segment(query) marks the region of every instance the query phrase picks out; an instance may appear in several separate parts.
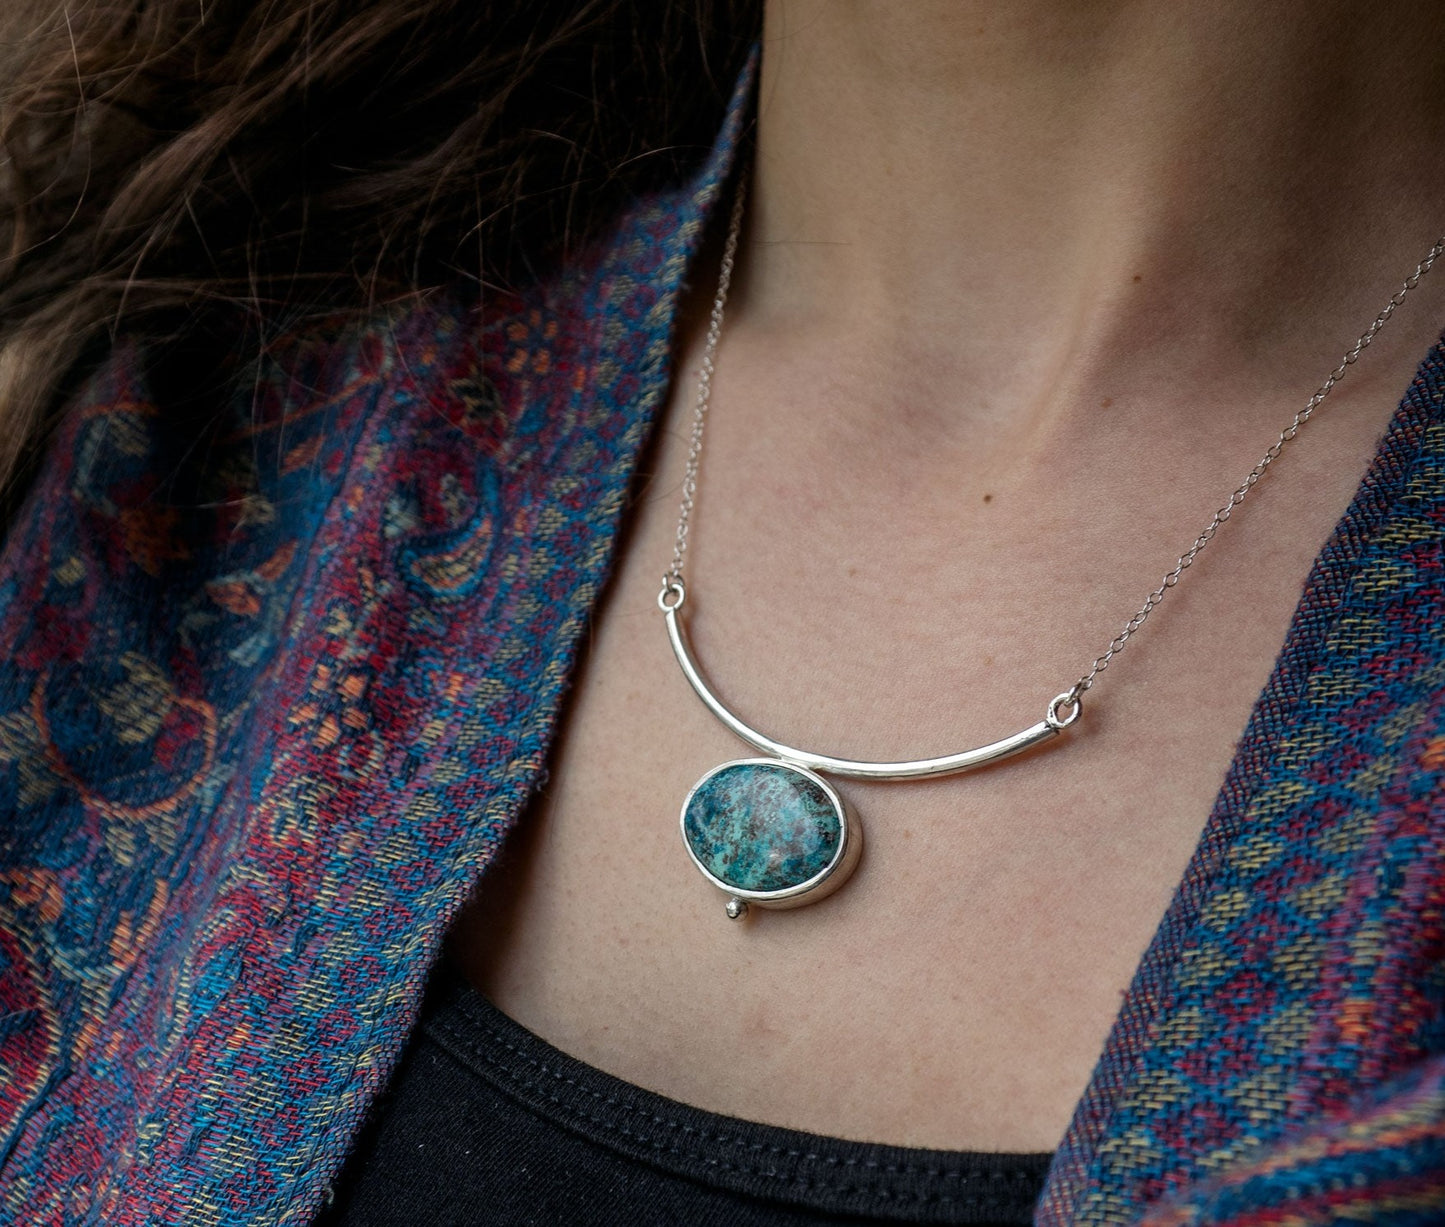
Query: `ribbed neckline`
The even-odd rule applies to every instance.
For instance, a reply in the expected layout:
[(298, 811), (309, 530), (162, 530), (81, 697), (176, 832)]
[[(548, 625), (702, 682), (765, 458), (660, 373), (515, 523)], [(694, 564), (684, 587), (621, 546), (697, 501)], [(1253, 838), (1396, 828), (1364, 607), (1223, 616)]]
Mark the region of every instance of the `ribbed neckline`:
[(932, 1150), (851, 1141), (747, 1121), (699, 1109), (633, 1085), (560, 1051), (499, 1009), (451, 968), (443, 971), (421, 1025), (426, 1036), (461, 1065), (535, 1115), (630, 1160), (713, 1187), (834, 1214), (865, 1214), (882, 1221), (934, 1223), (1029, 1223), (1053, 1155)]

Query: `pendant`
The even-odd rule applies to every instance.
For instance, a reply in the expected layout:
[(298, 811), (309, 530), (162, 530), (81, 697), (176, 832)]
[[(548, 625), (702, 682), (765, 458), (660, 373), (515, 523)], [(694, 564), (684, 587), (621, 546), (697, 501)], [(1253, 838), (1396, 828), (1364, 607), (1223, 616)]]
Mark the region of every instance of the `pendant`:
[(894, 780), (932, 778), (974, 770), (1054, 742), (1082, 713), (1082, 695), (1072, 690), (1056, 695), (1047, 705), (1042, 720), (1018, 732), (974, 748), (929, 758), (891, 762), (846, 759), (791, 747), (758, 731), (732, 712), (711, 688), (696, 661), (680, 613), (687, 594), (681, 578), (669, 572), (659, 596), (673, 653), (689, 685), (713, 715), (745, 744), (772, 757), (733, 760), (708, 771), (689, 792), (681, 812), (682, 833), (690, 856), (704, 876), (729, 895), (726, 912), (732, 920), (746, 916), (750, 902), (768, 908), (791, 908), (823, 898), (846, 880), (861, 853), (862, 832), (856, 816), (819, 771), (847, 778)]
[(752, 758), (726, 762), (706, 773), (689, 792), (680, 811), (683, 838), (693, 862), (708, 880), (729, 895), (726, 911), (730, 919), (743, 919), (751, 903), (766, 908), (790, 908), (817, 901), (842, 885), (857, 864), (862, 848), (862, 826), (840, 794), (820, 775), (804, 767), (778, 759)]

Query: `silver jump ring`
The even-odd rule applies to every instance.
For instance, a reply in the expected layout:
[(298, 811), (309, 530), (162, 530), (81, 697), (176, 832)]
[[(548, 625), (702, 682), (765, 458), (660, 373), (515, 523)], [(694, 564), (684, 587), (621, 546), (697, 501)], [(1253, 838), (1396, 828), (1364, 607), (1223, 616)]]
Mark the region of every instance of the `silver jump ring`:
[[(662, 588), (658, 595), (657, 601), (660, 608), (665, 612), (671, 612), (680, 608), (684, 603), (686, 596), (686, 590), (683, 582), (680, 577), (665, 576)], [(668, 600), (674, 596), (676, 600)]]
[[(1069, 690), (1056, 696), (1049, 703), (1046, 714), (1046, 723), (1056, 731), (1063, 731), (1079, 718), (1082, 708), (1081, 696), (1076, 696)], [(1071, 709), (1067, 715), (1060, 715), (1060, 708), (1067, 705)]]

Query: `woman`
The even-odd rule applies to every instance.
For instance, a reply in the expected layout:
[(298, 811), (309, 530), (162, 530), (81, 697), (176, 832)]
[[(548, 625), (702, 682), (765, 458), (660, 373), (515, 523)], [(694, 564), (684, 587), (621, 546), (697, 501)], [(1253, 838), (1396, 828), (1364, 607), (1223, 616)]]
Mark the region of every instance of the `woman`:
[[(1440, 523), (1445, 522), (1444, 285), (1425, 276), (1281, 463), (1089, 696), (1073, 684), (1426, 253), (1441, 230), (1442, 47), (1428, 4), (1015, 5), (768, 2), (762, 14), (598, 6), (560, 14), (411, 10), (100, 8), (18, 57), (11, 118), (13, 247), (5, 299), (14, 412), (60, 406), (6, 551), (6, 1211), (15, 1222), (309, 1222), (329, 1199), (334, 1221), (610, 1222), (1027, 1221), (1054, 1223), (1432, 1221), (1443, 1213), (1440, 975)], [(732, 193), (749, 184), (686, 553), (688, 630), (733, 710), (797, 746), (862, 759), (906, 759), (979, 745), (1053, 714), (1080, 717), (1047, 746), (980, 772), (912, 782), (836, 781), (869, 830), (857, 875), (821, 905), (728, 921), (676, 835), (682, 798), (738, 745), (686, 684), (659, 613)], [(79, 77), (85, 111), (43, 105)]]

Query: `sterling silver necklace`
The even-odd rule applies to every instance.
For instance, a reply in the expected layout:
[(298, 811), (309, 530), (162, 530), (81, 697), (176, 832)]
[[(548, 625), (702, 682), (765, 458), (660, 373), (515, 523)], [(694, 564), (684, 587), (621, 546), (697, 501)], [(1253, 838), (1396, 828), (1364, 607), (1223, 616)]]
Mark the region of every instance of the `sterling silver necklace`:
[(826, 777), (890, 780), (918, 779), (966, 772), (1054, 741), (1081, 718), (1083, 696), (1137, 632), (1370, 343), (1445, 248), (1445, 235), (1440, 238), (1201, 532), (1083, 675), (1046, 703), (1042, 719), (1023, 730), (981, 746), (935, 757), (899, 762), (852, 760), (789, 746), (758, 731), (729, 709), (708, 683), (689, 641), (683, 611), (690, 594), (683, 573), (719, 339), (742, 226), (745, 186), (741, 179), (735, 195), (701, 362), (674, 551), (658, 597), (672, 650), (689, 684), (711, 713), (760, 756), (730, 760), (706, 772), (686, 795), (681, 812), (682, 836), (691, 859), (704, 876), (727, 895), (726, 914), (734, 920), (746, 916), (751, 903), (766, 908), (791, 908), (819, 900), (840, 886), (856, 866), (862, 847), (862, 827), (853, 809)]

